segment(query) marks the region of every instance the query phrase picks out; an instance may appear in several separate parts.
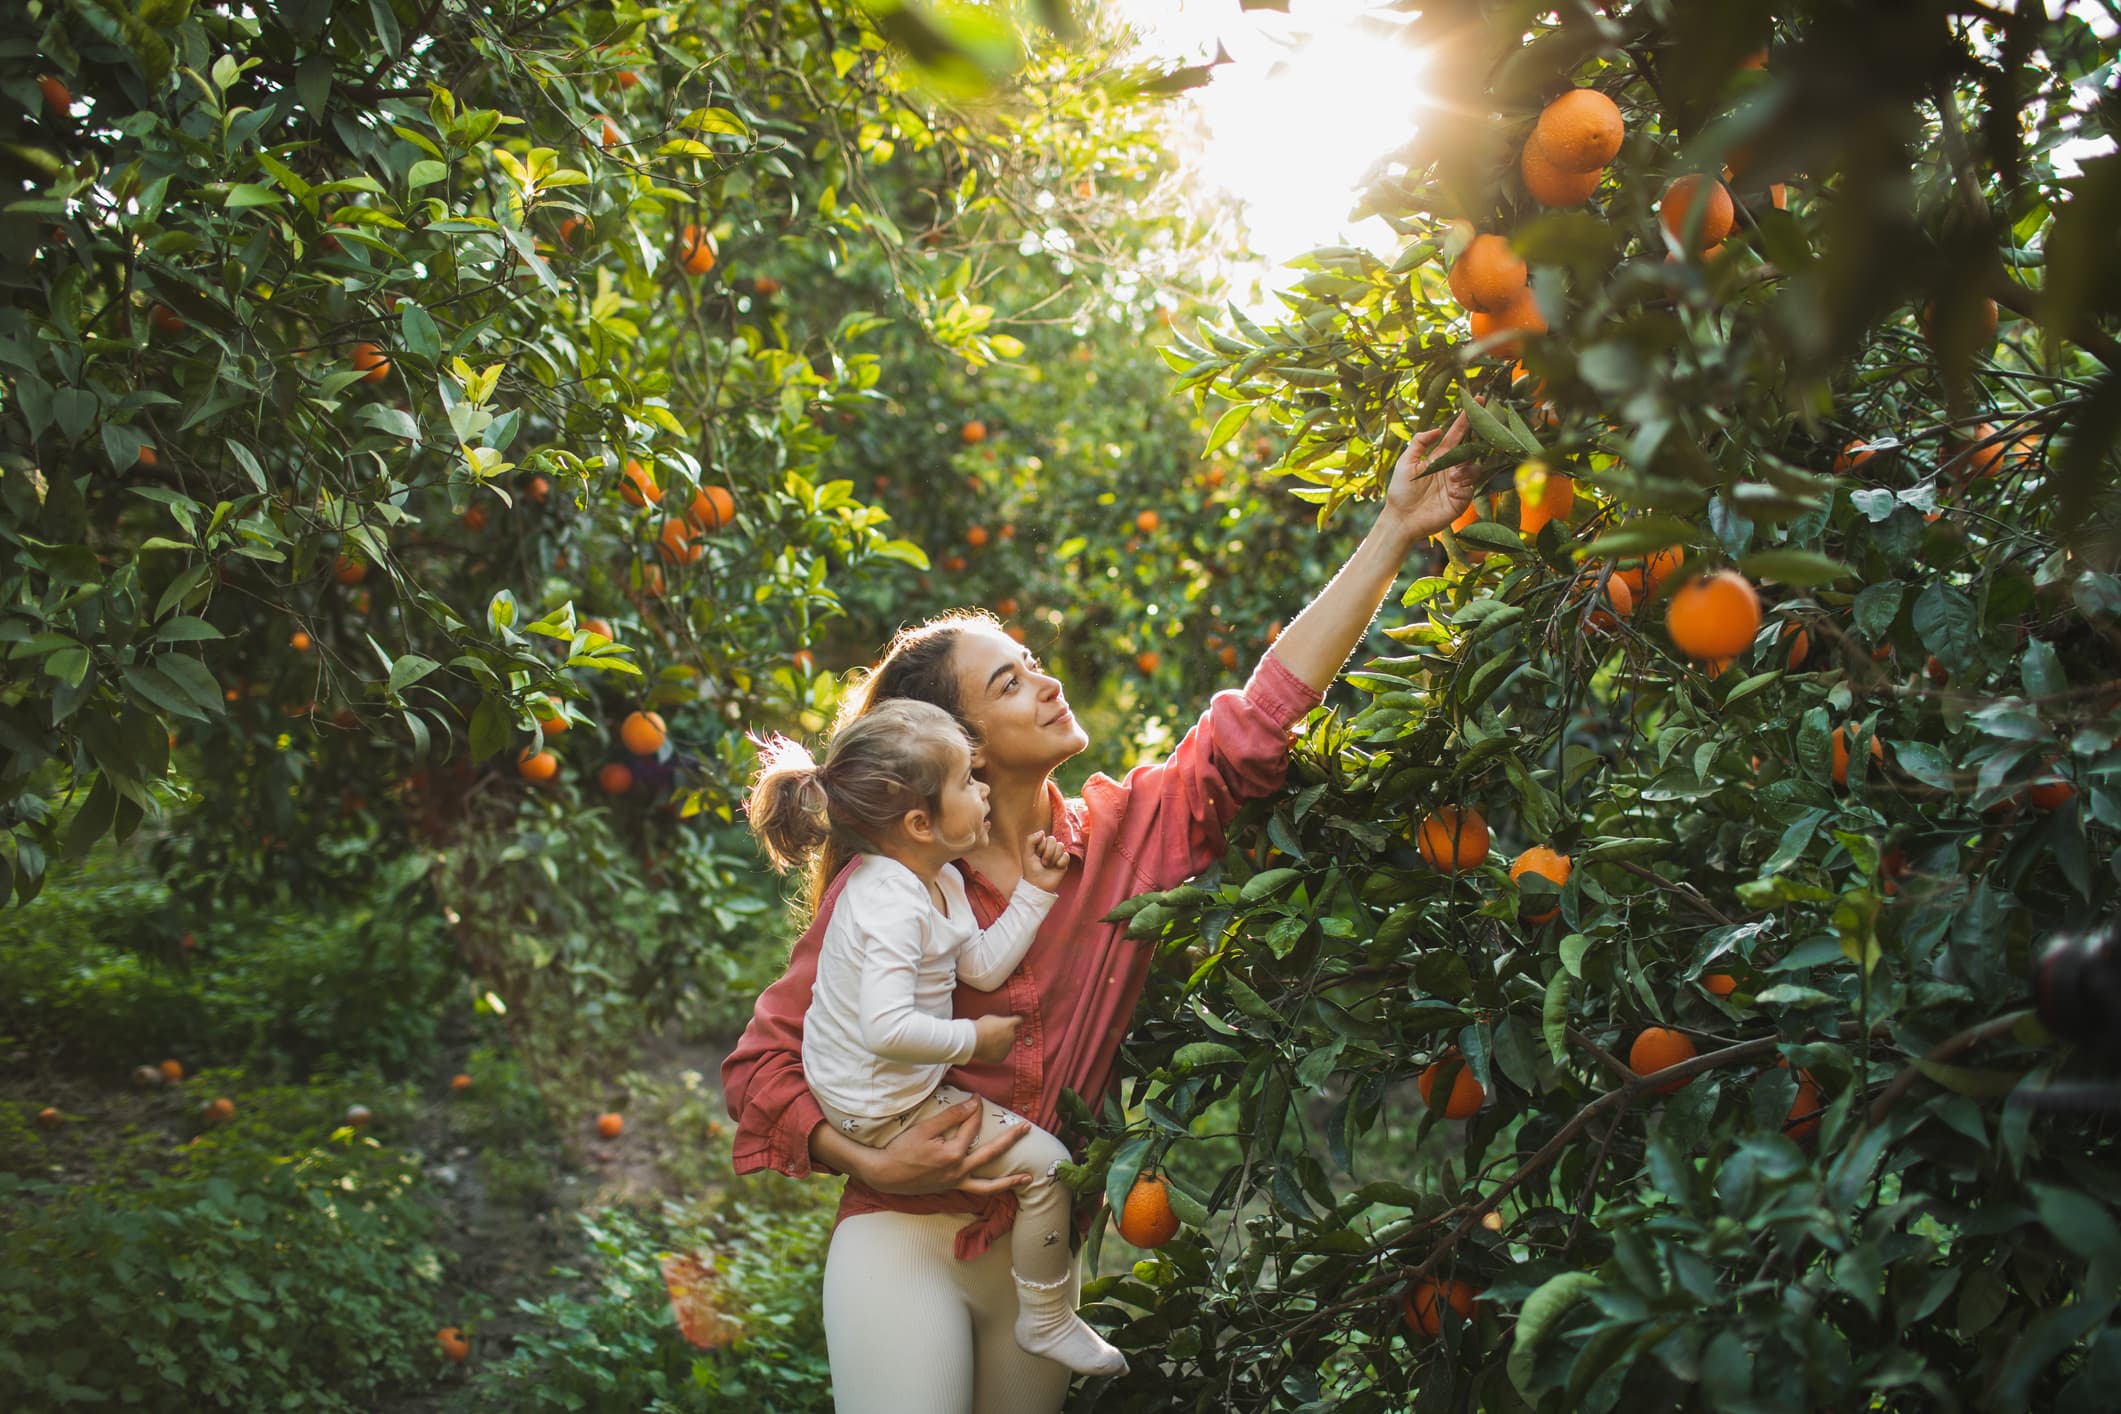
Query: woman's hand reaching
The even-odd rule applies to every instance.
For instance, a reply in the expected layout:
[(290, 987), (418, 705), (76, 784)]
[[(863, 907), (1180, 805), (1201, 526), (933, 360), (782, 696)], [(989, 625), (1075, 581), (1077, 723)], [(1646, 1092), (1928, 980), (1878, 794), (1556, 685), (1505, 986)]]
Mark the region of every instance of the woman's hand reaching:
[(1385, 497), (1385, 513), (1398, 519), (1407, 538), (1418, 544), (1449, 526), (1470, 504), (1487, 472), (1478, 463), (1464, 462), (1440, 471), (1431, 470), (1431, 463), (1459, 446), (1468, 431), (1468, 416), (1462, 412), (1445, 428), (1417, 433), (1396, 464)]
[(1050, 893), (1057, 892), (1066, 871), (1069, 858), (1065, 846), (1047, 831), (1035, 831), (1026, 839), (1022, 864), (1022, 877), (1034, 886)]

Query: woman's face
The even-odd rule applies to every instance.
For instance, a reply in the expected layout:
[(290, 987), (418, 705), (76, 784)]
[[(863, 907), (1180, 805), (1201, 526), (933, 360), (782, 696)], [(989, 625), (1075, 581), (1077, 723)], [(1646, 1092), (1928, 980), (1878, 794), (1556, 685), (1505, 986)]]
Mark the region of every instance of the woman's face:
[(975, 768), (985, 773), (1044, 774), (1087, 748), (1090, 739), (1069, 710), (1058, 680), (1042, 671), (1035, 656), (996, 627), (978, 626), (960, 632), (953, 653), (962, 710), (982, 738), (974, 759)]

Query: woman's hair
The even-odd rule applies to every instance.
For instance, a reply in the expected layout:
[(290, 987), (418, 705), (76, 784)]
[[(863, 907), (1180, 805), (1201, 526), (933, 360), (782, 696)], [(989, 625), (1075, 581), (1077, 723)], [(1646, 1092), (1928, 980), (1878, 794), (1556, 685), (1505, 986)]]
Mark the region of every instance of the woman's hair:
[[(835, 745), (841, 733), (889, 701), (910, 700), (934, 706), (949, 714), (970, 742), (979, 741), (978, 731), (964, 715), (953, 654), (961, 635), (970, 628), (1000, 628), (999, 620), (983, 609), (959, 609), (898, 630), (875, 665), (857, 678), (843, 696), (834, 726)], [(828, 886), (858, 847), (829, 837), (812, 857), (803, 892), (805, 916), (813, 912)]]
[(784, 872), (831, 842), (846, 848), (876, 848), (907, 812), (918, 809), (939, 810), (943, 790), (969, 750), (969, 742), (953, 716), (935, 705), (911, 700), (882, 701), (836, 731), (822, 766), (801, 744), (779, 735), (758, 742), (762, 762), (746, 801), (747, 819), (775, 867)]

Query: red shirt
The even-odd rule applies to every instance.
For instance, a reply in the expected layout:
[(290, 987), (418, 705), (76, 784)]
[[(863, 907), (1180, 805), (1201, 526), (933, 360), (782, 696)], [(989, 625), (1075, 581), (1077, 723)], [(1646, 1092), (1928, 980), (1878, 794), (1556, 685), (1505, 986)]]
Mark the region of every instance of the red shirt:
[[(952, 1001), (957, 1017), (1017, 1014), (1023, 1018), (1016, 1045), (1004, 1063), (973, 1062), (951, 1069), (945, 1080), (1014, 1110), (1052, 1132), (1057, 1126), (1059, 1093), (1072, 1088), (1095, 1109), (1111, 1082), (1120, 1045), (1145, 984), (1154, 948), (1127, 937), (1124, 924), (1101, 921), (1117, 904), (1135, 895), (1175, 887), (1222, 856), (1228, 824), (1244, 801), (1277, 791), (1285, 780), (1290, 728), (1322, 699), (1269, 653), (1242, 691), (1222, 691), (1166, 761), (1136, 768), (1121, 782), (1100, 773), (1086, 782), (1081, 798), (1067, 799), (1050, 783), (1053, 829), (1072, 857), (1057, 898), (1016, 972), (993, 993), (959, 984)], [(748, 1027), (721, 1069), (725, 1098), (736, 1125), (732, 1157), (739, 1174), (769, 1167), (795, 1178), (812, 1174), (809, 1136), (822, 1117), (801, 1070), (802, 1021), (811, 997), (823, 932), (846, 874), (827, 889), (816, 916), (794, 947), (786, 973), (761, 994)], [(884, 1210), (923, 1214), (958, 1211), (979, 1217), (958, 1233), (957, 1256), (979, 1256), (1011, 1227), (1017, 1206), (1013, 1193), (985, 1199), (958, 1192), (919, 1196), (886, 1195), (850, 1180), (843, 1191), (838, 1218)], [(987, 927), (1008, 901), (984, 876), (960, 864), (978, 926)]]

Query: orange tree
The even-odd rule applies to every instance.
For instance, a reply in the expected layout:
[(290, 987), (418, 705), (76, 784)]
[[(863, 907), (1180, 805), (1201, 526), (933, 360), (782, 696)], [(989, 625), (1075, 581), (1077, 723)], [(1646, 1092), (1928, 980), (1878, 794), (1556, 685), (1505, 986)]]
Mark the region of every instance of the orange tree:
[(2114, 523), (2117, 289), (2104, 251), (2121, 185), (2111, 106), (2091, 93), (2115, 59), (2114, 23), (1963, 4), (1459, 3), (1426, 4), (1407, 29), (1428, 99), (1420, 136), (1383, 166), (1362, 202), (1405, 237), (1397, 256), (1315, 252), (1287, 320), (1180, 343), (1183, 385), (1280, 424), (1286, 469), (1324, 517), (1373, 491), (1410, 433), (1464, 409), (1495, 494), (1449, 541), (1449, 567), (1412, 583), (1388, 653), (1350, 672), (1359, 705), (1306, 725), (1287, 796), (1253, 813), (1221, 875), (1125, 905), (1133, 931), (1166, 955), (1083, 1175), (1120, 1208), (1140, 1174), (1166, 1173), (1183, 1233), (1087, 1290), (1136, 1363), (1093, 1407), (1115, 1409), (2102, 1407), (2121, 1360), (2121, 1190), (2111, 1084), (2030, 1009), (2028, 977), (2044, 939), (2111, 912), (2117, 876)]

